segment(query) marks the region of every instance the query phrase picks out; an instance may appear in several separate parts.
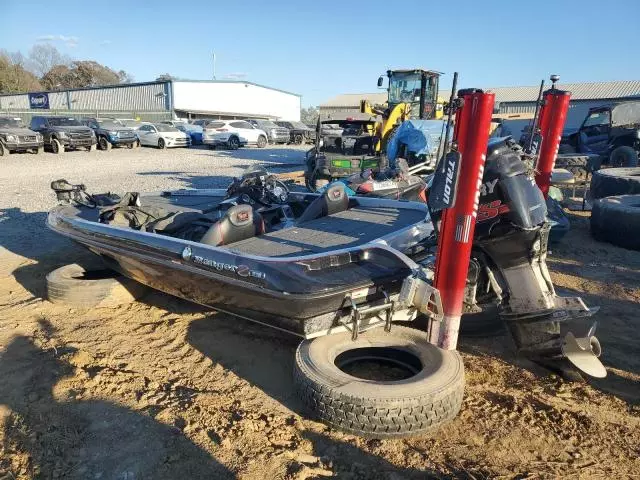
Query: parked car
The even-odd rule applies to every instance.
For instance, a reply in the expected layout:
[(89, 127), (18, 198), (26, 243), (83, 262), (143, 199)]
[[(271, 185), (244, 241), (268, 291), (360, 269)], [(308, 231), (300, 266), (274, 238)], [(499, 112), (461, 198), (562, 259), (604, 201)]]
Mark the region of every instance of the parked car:
[(135, 130), (140, 127), (143, 123), (149, 123), (147, 122), (143, 122), (140, 120), (129, 118), (115, 118), (113, 120), (121, 124), (122, 126), (134, 129)]
[(207, 122), (203, 132), (203, 143), (207, 145), (211, 148), (218, 146), (224, 145), (231, 149), (235, 149), (248, 144), (254, 144), (259, 148), (263, 148), (266, 146), (268, 137), (266, 132), (253, 126), (249, 122), (241, 120), (215, 120)]
[(176, 127), (180, 125), (187, 125), (189, 124), (187, 120), (185, 119), (180, 119), (178, 120), (170, 120), (162, 121), (159, 123), (170, 125)]
[(327, 135), (328, 136), (333, 136), (337, 137), (341, 136), (344, 128), (340, 126), (340, 122), (335, 123), (321, 123), (321, 135), (323, 136)]
[(206, 124), (212, 121), (215, 121), (212, 119), (198, 119), (191, 122), (192, 125), (196, 125), (201, 127), (204, 128)]
[(41, 134), (28, 129), (19, 117), (0, 116), (0, 156), (8, 155), (11, 152), (30, 151), (37, 154), (43, 151), (43, 137)]
[(591, 108), (578, 130), (563, 135), (559, 149), (560, 153), (598, 154), (602, 159), (602, 163), (617, 167), (637, 167), (640, 151), (640, 102), (625, 102)]
[(160, 123), (143, 123), (136, 131), (141, 145), (156, 147), (162, 149), (172, 147), (189, 147), (191, 144), (191, 139), (189, 135), (172, 126)]
[(296, 144), (310, 143), (315, 141), (315, 130), (310, 128), (302, 122), (298, 121), (276, 121), (275, 123), (280, 126), (289, 129), (290, 133), (290, 142)]
[(183, 132), (188, 134), (191, 138), (191, 145), (198, 145), (202, 144), (203, 132), (203, 128), (198, 125), (187, 124), (181, 123), (176, 122), (175, 128)]
[(262, 130), (267, 134), (269, 143), (278, 144), (284, 144), (290, 142), (290, 133), (288, 129), (277, 125), (272, 121), (268, 120), (248, 119), (247, 121), (256, 128)]
[(123, 126), (121, 123), (114, 119), (106, 119), (84, 118), (80, 121), (85, 125), (93, 129), (96, 135), (98, 148), (102, 150), (109, 150), (114, 146), (125, 146), (130, 149), (135, 147), (138, 143), (138, 138), (136, 132), (131, 128)]
[(74, 149), (85, 148), (89, 151), (95, 150), (97, 141), (96, 135), (92, 129), (82, 124), (76, 119), (72, 117), (58, 116), (33, 116), (30, 125), (31, 130), (38, 132), (43, 136), (44, 147), (51, 149), (53, 153), (59, 154), (68, 149)]

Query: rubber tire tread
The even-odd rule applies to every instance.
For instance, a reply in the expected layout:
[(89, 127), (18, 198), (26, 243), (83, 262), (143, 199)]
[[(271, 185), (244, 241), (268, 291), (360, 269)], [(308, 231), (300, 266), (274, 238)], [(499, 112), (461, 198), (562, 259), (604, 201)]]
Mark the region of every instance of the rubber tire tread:
[(592, 236), (599, 241), (604, 241), (625, 248), (636, 250), (640, 250), (640, 195), (622, 195), (599, 199), (593, 204), (590, 225)]
[[(307, 408), (320, 420), (337, 429), (366, 438), (402, 438), (424, 434), (455, 418), (461, 408), (465, 383), (463, 362), (458, 352), (441, 350), (427, 342), (425, 331), (394, 325), (389, 333), (379, 327), (360, 334), (357, 341), (351, 341), (351, 332), (339, 333), (301, 342), (296, 352), (294, 367), (294, 382), (298, 396)], [(439, 369), (446, 367), (449, 371), (443, 384), (428, 385), (428, 379), (438, 374), (437, 370), (425, 378), (420, 378), (420, 374), (403, 381), (404, 393), (390, 396), (384, 393), (395, 385), (351, 377), (334, 366), (328, 356), (323, 360), (341, 375), (333, 377), (317, 369), (319, 357), (308, 354), (311, 342), (337, 345), (350, 343), (352, 348), (372, 346), (382, 339), (387, 342), (394, 340), (406, 347), (413, 344), (412, 350), (430, 350), (442, 356), (443, 361)]]
[(589, 165), (590, 156), (575, 154), (560, 154), (556, 157), (555, 168), (563, 168), (569, 171), (573, 174), (576, 181), (586, 180), (588, 174), (587, 169)]
[(640, 167), (635, 167), (631, 168), (608, 168), (594, 172), (591, 182), (589, 193), (591, 198), (596, 199), (622, 195), (640, 194)]
[(98, 279), (91, 279), (77, 278), (91, 272), (76, 264), (71, 264), (59, 268), (49, 273), (46, 277), (46, 296), (51, 303), (62, 304), (79, 308), (108, 307), (114, 307), (131, 303), (142, 297), (149, 291), (147, 287), (115, 272), (110, 276)]
[[(629, 146), (619, 146), (612, 151), (610, 155), (609, 162), (610, 166), (617, 167), (632, 168), (638, 166), (638, 153), (633, 147)], [(621, 160), (622, 165), (616, 165), (617, 161), (616, 160), (619, 156)]]

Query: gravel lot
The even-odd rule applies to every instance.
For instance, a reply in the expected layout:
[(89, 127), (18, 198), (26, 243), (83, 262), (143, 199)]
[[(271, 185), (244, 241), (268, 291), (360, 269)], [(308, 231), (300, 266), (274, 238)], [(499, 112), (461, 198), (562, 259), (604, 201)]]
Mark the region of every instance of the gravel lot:
[(91, 254), (45, 229), (46, 211), (57, 202), (48, 184), (56, 178), (85, 183), (89, 191), (147, 191), (181, 187), (222, 187), (245, 167), (261, 162), (273, 173), (302, 170), (304, 147), (214, 151), (203, 149), (149, 149), (14, 156), (0, 159), (0, 480), (69, 478), (83, 480), (193, 479), (304, 480), (330, 477), (349, 480), (458, 479), (636, 478), (640, 468), (640, 317), (640, 253), (593, 241), (585, 214), (571, 214), (572, 229), (548, 258), (555, 286), (567, 293), (581, 296), (589, 306), (600, 305), (598, 334), (603, 346), (602, 359), (610, 374), (606, 379), (570, 384), (516, 355), (506, 332), (491, 338), (462, 338), (459, 346), (465, 363), (466, 389), (462, 410), (455, 420), (432, 434), (406, 440), (368, 440), (337, 432), (313, 420), (293, 391), (291, 373), (297, 340), (270, 329), (198, 307), (155, 291), (133, 304), (81, 311), (44, 300), (44, 278), (49, 271), (68, 263), (93, 261)]
[[(262, 163), (269, 171), (279, 172), (303, 169), (305, 146), (269, 147), (264, 149), (244, 148), (235, 151), (221, 150), (210, 150), (203, 147), (177, 148), (162, 150), (146, 147), (131, 150), (120, 148), (109, 151), (73, 151), (58, 155), (46, 152), (40, 155), (26, 154), (14, 154), (1, 159), (0, 180), (0, 203), (1, 207), (14, 206), (30, 212), (47, 209), (56, 203), (48, 184), (55, 179), (64, 178), (73, 183), (83, 183), (93, 192), (110, 190), (121, 192), (133, 190), (148, 191), (175, 188), (206, 188), (226, 186), (230, 177), (236, 175), (249, 166)], [(212, 174), (220, 178), (212, 179)]]
[[(42, 229), (46, 211), (56, 204), (55, 194), (50, 188), (50, 181), (63, 178), (72, 183), (84, 183), (90, 193), (99, 193), (110, 191), (121, 193), (132, 191), (152, 191), (181, 188), (214, 188), (227, 187), (232, 177), (251, 165), (262, 164), (270, 172), (281, 173), (303, 169), (305, 146), (275, 147), (269, 146), (264, 149), (244, 148), (235, 151), (221, 150), (210, 150), (204, 147), (178, 148), (163, 150), (146, 147), (131, 150), (120, 148), (109, 151), (70, 151), (58, 156), (47, 152), (39, 155), (27, 154), (13, 154), (0, 160), (0, 223), (3, 227), (0, 232), (0, 239), (8, 236), (0, 244), (7, 248), (17, 242), (24, 243), (24, 231), (32, 232), (28, 246), (37, 249), (45, 246), (42, 241), (43, 235), (51, 242), (62, 241), (58, 236)], [(16, 223), (20, 224), (20, 234), (16, 238), (15, 229), (9, 228)]]

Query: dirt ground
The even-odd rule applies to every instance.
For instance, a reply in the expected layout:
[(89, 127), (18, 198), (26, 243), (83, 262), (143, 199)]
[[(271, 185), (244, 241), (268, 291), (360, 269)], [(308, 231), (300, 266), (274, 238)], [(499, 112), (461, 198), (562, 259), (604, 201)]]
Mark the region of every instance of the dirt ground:
[[(600, 305), (598, 334), (604, 350), (602, 359), (608, 370), (607, 379), (570, 384), (515, 355), (510, 338), (503, 334), (489, 339), (467, 338), (460, 341), (466, 368), (466, 395), (461, 414), (451, 423), (428, 436), (406, 440), (365, 440), (338, 432), (312, 420), (293, 394), (291, 375), (296, 339), (254, 324), (212, 312), (160, 293), (151, 293), (140, 302), (112, 309), (75, 310), (43, 301), (45, 275), (54, 268), (75, 261), (93, 261), (89, 255), (46, 231), (25, 230), (18, 242), (19, 224), (6, 249), (0, 248), (0, 479), (44, 478), (101, 479), (170, 479), (179, 478), (306, 479), (331, 477), (344, 479), (505, 478), (640, 478), (640, 254), (591, 240), (586, 216), (572, 214), (572, 231), (553, 250), (549, 260), (555, 284), (566, 293), (581, 295), (588, 305)], [(0, 234), (10, 228), (0, 215)]]

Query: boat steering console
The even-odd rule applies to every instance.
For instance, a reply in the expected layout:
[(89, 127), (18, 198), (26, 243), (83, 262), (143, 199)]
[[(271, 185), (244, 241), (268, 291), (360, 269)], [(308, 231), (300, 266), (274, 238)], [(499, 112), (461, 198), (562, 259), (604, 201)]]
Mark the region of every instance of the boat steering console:
[(225, 205), (229, 206), (244, 204), (250, 205), (263, 216), (270, 230), (289, 226), (294, 217), (288, 202), (290, 192), (287, 186), (274, 175), (270, 175), (261, 167), (251, 167), (243, 172), (242, 176), (235, 178), (227, 189), (226, 198), (220, 205), (223, 210)]

